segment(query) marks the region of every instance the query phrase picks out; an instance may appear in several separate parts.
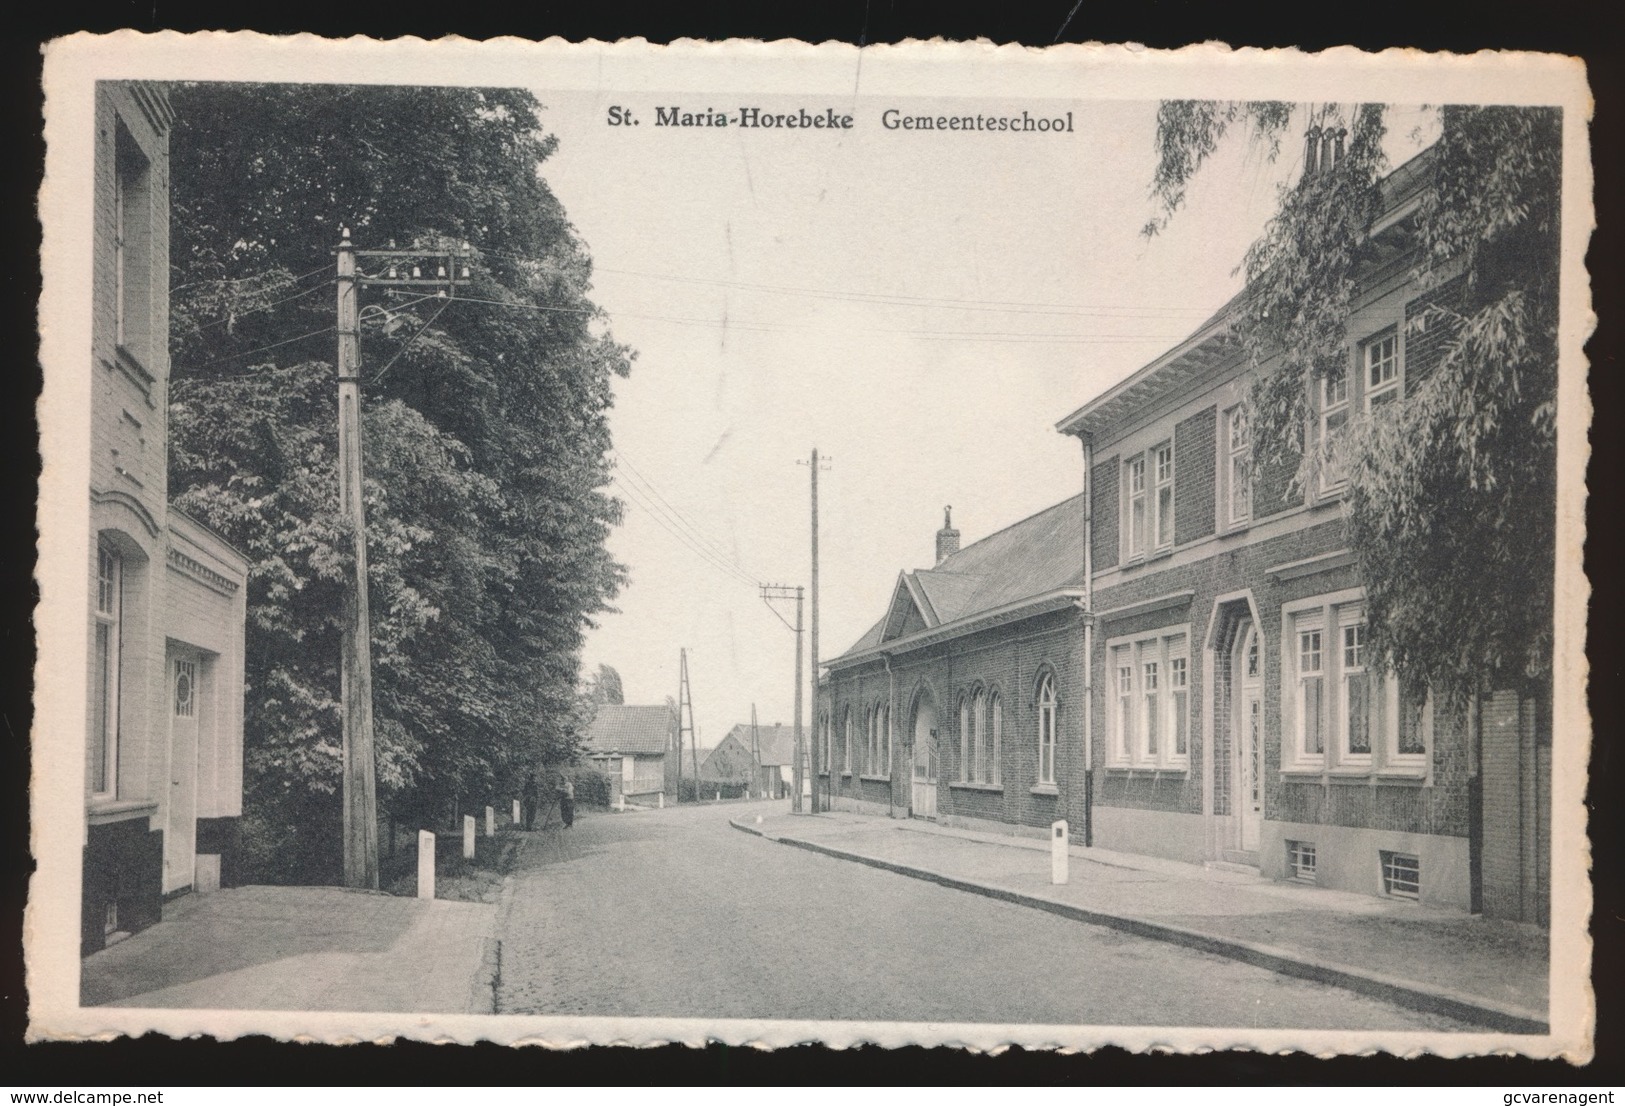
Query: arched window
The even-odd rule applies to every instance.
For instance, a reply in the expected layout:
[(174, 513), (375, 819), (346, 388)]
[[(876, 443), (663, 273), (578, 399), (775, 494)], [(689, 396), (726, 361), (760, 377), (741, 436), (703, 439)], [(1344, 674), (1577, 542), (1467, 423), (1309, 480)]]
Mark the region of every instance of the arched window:
[(1039, 758), (1039, 784), (1044, 785), (1054, 785), (1056, 780), (1055, 767), (1056, 727), (1056, 701), (1053, 675), (1045, 674), (1040, 683), (1037, 703)]
[(971, 779), (976, 782), (987, 782), (989, 777), (988, 768), (988, 736), (986, 726), (986, 701), (984, 693), (978, 689), (972, 696), (971, 705), (972, 735), (972, 749)]
[(968, 695), (961, 697), (960, 703), (959, 720), (960, 751), (959, 776), (961, 781), (969, 781), (972, 777), (970, 767), (972, 758), (971, 743), (970, 699)]
[(990, 699), (990, 748), (989, 765), (987, 778), (989, 782), (996, 785), (1001, 782), (1002, 742), (1002, 698), (995, 692)]
[(892, 747), (891, 718), (888, 704), (881, 707), (880, 736), (880, 757), (878, 772), (889, 777), (892, 770)]
[(842, 771), (850, 775), (852, 758), (853, 728), (852, 712), (849, 706), (844, 713)]

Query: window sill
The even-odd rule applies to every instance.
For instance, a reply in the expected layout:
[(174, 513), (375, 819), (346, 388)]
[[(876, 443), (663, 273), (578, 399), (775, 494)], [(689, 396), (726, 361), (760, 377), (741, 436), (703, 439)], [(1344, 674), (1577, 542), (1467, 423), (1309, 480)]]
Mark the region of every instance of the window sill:
[(1057, 785), (1053, 784), (1037, 784), (1029, 789), (1029, 794), (1056, 797), (1059, 795), (1059, 789)]
[(846, 779), (851, 779), (853, 775), (852, 770), (848, 769), (842, 771), (840, 774), (841, 778)]
[(1174, 550), (1172, 546), (1159, 549), (1148, 553), (1132, 555), (1124, 560), (1121, 567), (1127, 569), (1149, 566), (1173, 557)]
[(1142, 765), (1120, 764), (1108, 764), (1105, 769), (1108, 774), (1129, 776), (1137, 774), (1143, 775), (1178, 777), (1189, 776), (1189, 765), (1162, 765), (1148, 764)]
[(957, 790), (976, 791), (992, 793), (1002, 793), (1004, 789), (1002, 784), (994, 784), (966, 781), (952, 781), (949, 785), (951, 789)]
[(873, 774), (861, 774), (860, 779), (866, 781), (886, 783), (890, 783), (890, 776)]
[(91, 824), (108, 824), (156, 814), (158, 807), (157, 800), (120, 800), (104, 798), (91, 799), (87, 805), (87, 816)]
[(1279, 772), (1283, 778), (1299, 782), (1319, 781), (1326, 773), (1324, 765), (1292, 765), (1282, 767)]

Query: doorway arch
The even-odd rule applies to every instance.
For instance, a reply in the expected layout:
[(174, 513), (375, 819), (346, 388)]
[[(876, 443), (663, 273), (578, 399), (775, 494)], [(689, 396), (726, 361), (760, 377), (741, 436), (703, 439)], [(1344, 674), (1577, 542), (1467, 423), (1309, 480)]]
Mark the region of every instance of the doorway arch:
[(913, 708), (911, 767), (911, 813), (914, 817), (935, 818), (937, 814), (937, 800), (939, 769), (938, 719), (935, 701), (929, 690), (922, 687), (915, 696)]

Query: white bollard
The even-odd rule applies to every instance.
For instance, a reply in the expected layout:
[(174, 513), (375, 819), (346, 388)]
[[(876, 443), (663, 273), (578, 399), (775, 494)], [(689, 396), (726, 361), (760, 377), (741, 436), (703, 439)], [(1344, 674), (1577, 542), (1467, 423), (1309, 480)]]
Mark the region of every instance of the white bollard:
[(495, 827), (494, 808), (488, 805), (485, 809), (485, 836), (489, 838), (494, 836)]
[(475, 818), (471, 815), (465, 815), (463, 827), (463, 855), (465, 859), (471, 860), (475, 859)]
[(624, 812), (625, 807), (624, 802), (624, 796), (618, 793), (615, 795), (614, 809), (618, 812)]
[(516, 827), (521, 823), (522, 819), (521, 804), (520, 800), (516, 798), (512, 800), (512, 822)]
[(431, 832), (421, 829), (418, 836), (417, 869), (417, 898), (433, 899), (435, 895), (435, 835)]
[(662, 791), (657, 794), (657, 809), (663, 809), (664, 805), (664, 795)]
[(720, 802), (721, 800), (720, 789), (715, 794), (715, 801)]
[(1068, 883), (1069, 850), (1068, 845), (1068, 826), (1066, 820), (1058, 820), (1052, 824), (1051, 855), (1052, 864), (1051, 873), (1051, 883), (1059, 885)]

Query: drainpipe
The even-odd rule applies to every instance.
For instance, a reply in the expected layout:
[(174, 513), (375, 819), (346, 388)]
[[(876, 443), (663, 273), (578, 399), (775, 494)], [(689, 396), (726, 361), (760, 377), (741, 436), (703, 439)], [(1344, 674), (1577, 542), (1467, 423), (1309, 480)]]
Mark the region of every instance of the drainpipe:
[(885, 720), (886, 729), (884, 737), (888, 756), (887, 760), (888, 794), (888, 817), (896, 818), (895, 750), (893, 746), (893, 727), (896, 710), (896, 690), (895, 675), (891, 667), (889, 654), (881, 653), (882, 658), (888, 678), (888, 693)]
[(1092, 442), (1088, 435), (1080, 434), (1084, 463), (1084, 518), (1083, 685), (1084, 803), (1083, 843), (1087, 847), (1092, 847), (1093, 750), (1092, 725), (1094, 700), (1092, 683), (1094, 626), (1092, 544), (1093, 520), (1093, 471)]

